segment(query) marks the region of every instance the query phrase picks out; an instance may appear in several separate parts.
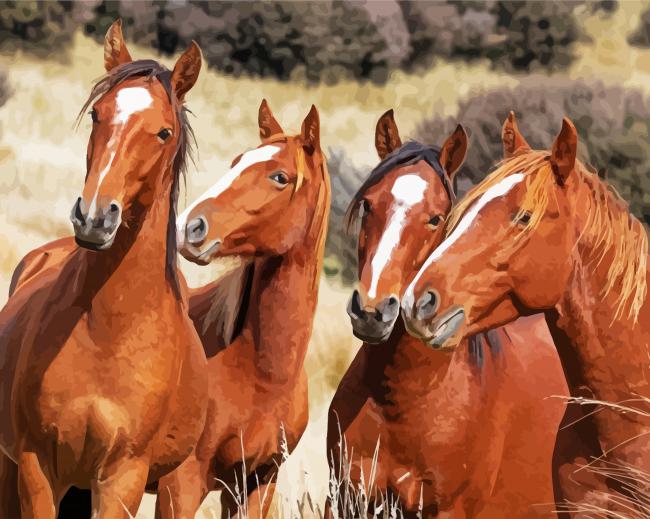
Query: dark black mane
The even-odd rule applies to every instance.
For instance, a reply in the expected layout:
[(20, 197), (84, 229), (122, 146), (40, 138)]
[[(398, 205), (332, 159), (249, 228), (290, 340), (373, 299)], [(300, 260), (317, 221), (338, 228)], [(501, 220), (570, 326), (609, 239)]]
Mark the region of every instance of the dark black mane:
[(371, 172), (352, 199), (346, 211), (345, 219), (347, 228), (349, 229), (354, 218), (355, 214), (355, 209), (358, 205), (363, 197), (364, 193), (372, 186), (380, 182), (386, 174), (398, 167), (416, 163), (422, 160), (426, 162), (436, 173), (441, 180), (452, 203), (455, 199), (453, 187), (449, 178), (439, 162), (440, 154), (440, 148), (429, 145), (423, 144), (416, 141), (408, 141), (399, 148), (391, 153), (382, 160)]
[(178, 119), (180, 128), (178, 142), (173, 164), (173, 172), (174, 176), (170, 196), (170, 209), (167, 229), (166, 248), (166, 277), (170, 282), (177, 296), (180, 297), (180, 289), (177, 271), (177, 249), (175, 228), (176, 224), (176, 214), (180, 177), (186, 173), (188, 159), (192, 158), (192, 143), (195, 142), (194, 134), (187, 117), (187, 110), (184, 105), (178, 102), (172, 90), (171, 79), (171, 71), (154, 60), (139, 60), (123, 64), (115, 68), (96, 82), (78, 117), (78, 121), (95, 101), (110, 90), (127, 80), (136, 77), (145, 77), (151, 80), (157, 80), (163, 85)]

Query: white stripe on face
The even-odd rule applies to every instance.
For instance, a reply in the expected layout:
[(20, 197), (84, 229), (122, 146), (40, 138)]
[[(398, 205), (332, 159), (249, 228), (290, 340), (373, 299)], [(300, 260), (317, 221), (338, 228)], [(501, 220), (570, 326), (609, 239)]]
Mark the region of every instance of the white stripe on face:
[(247, 169), (253, 165), (269, 161), (281, 148), (273, 145), (265, 145), (244, 153), (236, 164), (211, 187), (201, 196), (196, 200), (181, 214), (177, 220), (177, 240), (179, 244), (183, 243), (187, 222), (187, 218), (194, 208), (205, 200), (217, 198), (222, 193), (229, 188), (236, 179)]
[(412, 207), (422, 201), (427, 185), (426, 181), (416, 174), (410, 174), (399, 177), (395, 182), (391, 191), (394, 200), (390, 210), (389, 222), (379, 242), (371, 263), (372, 276), (368, 296), (372, 298), (376, 297), (376, 291), (380, 277), (400, 239), (401, 234), (406, 221), (407, 214)]
[(116, 127), (107, 145), (110, 150), (110, 157), (108, 163), (100, 172), (98, 181), (95, 193), (89, 207), (88, 213), (92, 218), (96, 209), (97, 198), (100, 188), (107, 173), (109, 172), (116, 154), (116, 150), (121, 134), (131, 115), (147, 108), (152, 104), (153, 100), (148, 90), (142, 87), (122, 88), (117, 94), (116, 99), (115, 114), (111, 124)]
[(403, 308), (409, 312), (413, 307), (414, 293), (415, 286), (421, 277), (434, 261), (440, 259), (443, 255), (470, 227), (480, 212), (487, 204), (493, 200), (504, 196), (516, 185), (525, 179), (524, 173), (516, 173), (505, 178), (487, 190), (469, 209), (462, 217), (459, 223), (448, 237), (434, 250), (421, 267), (417, 274), (407, 288), (403, 301)]

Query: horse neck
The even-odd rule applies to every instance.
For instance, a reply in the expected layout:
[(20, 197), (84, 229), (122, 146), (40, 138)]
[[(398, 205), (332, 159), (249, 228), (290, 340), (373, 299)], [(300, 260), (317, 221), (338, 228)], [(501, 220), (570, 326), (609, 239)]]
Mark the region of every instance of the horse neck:
[[(564, 293), (555, 308), (546, 312), (546, 319), (557, 347), (570, 388), (574, 390), (582, 386), (588, 387), (595, 396), (603, 400), (613, 400), (625, 397), (632, 393), (650, 396), (650, 307), (646, 298), (636, 321), (624, 311), (622, 316), (615, 317), (617, 308), (617, 295), (621, 292), (618, 284), (604, 297), (602, 291), (607, 281), (613, 253), (607, 252), (599, 263), (595, 264), (593, 258), (598, 256), (598, 251), (593, 251), (588, 242), (574, 247), (572, 258), (572, 273)], [(576, 214), (586, 214), (586, 208), (577, 205)], [(646, 269), (646, 283), (650, 283), (650, 270)], [(577, 229), (584, 229), (583, 222), (578, 221)], [(621, 388), (626, 395), (613, 393)], [(587, 200), (587, 196), (581, 196), (578, 200)]]
[(148, 296), (159, 297), (172, 292), (173, 288), (167, 274), (167, 235), (171, 205), (171, 191), (173, 187), (173, 172), (169, 170), (157, 176), (156, 184), (152, 187), (147, 197), (152, 202), (132, 207), (130, 221), (119, 230), (115, 241), (109, 250), (98, 253), (84, 250), (83, 258), (87, 265), (87, 277), (85, 286), (93, 295), (93, 309), (98, 309), (101, 315), (110, 319), (110, 314), (121, 314), (121, 305), (116, 305), (115, 301), (128, 301), (131, 294), (141, 300)]
[(318, 284), (320, 276), (324, 242), (321, 238), (327, 230), (327, 212), (329, 208), (329, 184), (320, 188), (325, 190), (324, 214), (314, 216), (323, 219), (320, 224), (312, 227), (303, 241), (297, 244), (283, 255), (256, 260), (250, 300), (255, 303), (248, 310), (241, 335), (253, 344), (253, 360), (259, 380), (271, 385), (282, 386), (295, 383), (302, 370), (311, 333), (318, 296)]

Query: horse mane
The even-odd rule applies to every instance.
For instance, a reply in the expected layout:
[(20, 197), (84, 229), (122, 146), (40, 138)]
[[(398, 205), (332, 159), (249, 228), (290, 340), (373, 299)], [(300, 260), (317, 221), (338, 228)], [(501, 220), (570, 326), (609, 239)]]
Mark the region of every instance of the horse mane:
[[(589, 207), (585, 225), (575, 245), (588, 244), (592, 256), (587, 260), (589, 265), (598, 266), (609, 252), (612, 256), (607, 278), (600, 295), (605, 298), (616, 286), (620, 288), (615, 301), (616, 307), (614, 319), (626, 316), (636, 321), (646, 297), (647, 289), (646, 275), (648, 248), (648, 236), (641, 222), (630, 213), (628, 205), (610, 184), (581, 162), (576, 160), (575, 171), (579, 185), (589, 191)], [(538, 227), (547, 208), (553, 198), (550, 186), (554, 186), (556, 182), (548, 151), (531, 151), (505, 160), (498, 164), (495, 170), (480, 183), (473, 187), (451, 212), (446, 228), (447, 237), (454, 230), (467, 210), (491, 187), (512, 174), (523, 172), (526, 176), (526, 192), (516, 219), (526, 213), (530, 214), (529, 222), (521, 228), (516, 238), (516, 245), (523, 242), (523, 238)]]
[(192, 160), (193, 143), (197, 142), (187, 116), (188, 110), (183, 104), (179, 103), (172, 89), (171, 80), (171, 71), (154, 60), (147, 59), (129, 62), (116, 67), (96, 81), (89, 96), (77, 117), (77, 125), (92, 103), (112, 89), (131, 78), (140, 77), (145, 77), (151, 81), (158, 80), (165, 89), (176, 115), (180, 127), (179, 136), (173, 162), (173, 179), (170, 194), (170, 204), (166, 240), (166, 277), (171, 284), (176, 296), (180, 299), (181, 291), (177, 268), (177, 249), (175, 227), (181, 175), (185, 179), (188, 160)]
[[(201, 315), (191, 316), (195, 323), (200, 321), (201, 326), (197, 328), (202, 335), (209, 330), (214, 330), (216, 335), (209, 338), (217, 344), (216, 351), (213, 343), (208, 347), (204, 341), (204, 347), (212, 353), (224, 348), (234, 341), (241, 333), (249, 306), (255, 267), (255, 261), (243, 261), (239, 265), (217, 280), (211, 286), (212, 296), (209, 308)], [(325, 243), (327, 235), (328, 219), (330, 200), (330, 184), (325, 155), (321, 154), (323, 160), (315, 164), (316, 175), (321, 174), (318, 190), (311, 221), (307, 229), (307, 236), (315, 235), (316, 245), (316, 259), (313, 289), (317, 287), (322, 269)], [(300, 189), (304, 180), (305, 156), (302, 146), (298, 146), (296, 152), (297, 179), (294, 193)], [(287, 136), (278, 135), (265, 142), (287, 142)]]
[(345, 226), (349, 233), (357, 216), (356, 210), (365, 193), (369, 188), (378, 183), (390, 172), (395, 168), (416, 163), (423, 160), (432, 168), (441, 180), (452, 203), (455, 199), (455, 193), (450, 179), (440, 164), (440, 148), (410, 140), (388, 155), (374, 168), (355, 194), (347, 207), (344, 218)]

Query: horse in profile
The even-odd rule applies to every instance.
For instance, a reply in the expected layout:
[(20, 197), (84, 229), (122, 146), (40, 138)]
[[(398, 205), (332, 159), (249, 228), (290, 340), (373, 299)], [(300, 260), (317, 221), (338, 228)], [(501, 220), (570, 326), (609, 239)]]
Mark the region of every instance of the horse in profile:
[[(650, 305), (646, 297), (648, 278), (648, 244), (646, 230), (608, 183), (577, 158), (578, 135), (572, 122), (566, 117), (550, 151), (533, 151), (519, 131), (512, 112), (504, 128), (504, 140), (509, 156), (454, 209), (446, 226), (444, 242), (428, 257), (407, 290), (402, 310), (411, 331), (430, 343), (451, 342), (532, 313), (543, 313), (556, 345), (574, 402), (566, 408), (568, 413), (579, 404), (588, 404), (591, 410), (572, 426), (579, 441), (555, 449), (556, 500), (565, 513), (644, 517), (650, 514), (648, 482), (650, 478)], [(440, 337), (440, 330), (446, 325), (445, 335), (451, 338)]]
[[(104, 47), (104, 63), (107, 75), (96, 83), (82, 112), (89, 108), (93, 126), (87, 150), (87, 171), (82, 195), (75, 201), (71, 215), (75, 236), (48, 244), (27, 254), (13, 275), (10, 298), (0, 314), (0, 445), (0, 475), (12, 484), (0, 484), (3, 513), (9, 517), (55, 518), (60, 499), (71, 486), (91, 489), (93, 517), (127, 517), (136, 513), (148, 480), (153, 482), (179, 465), (192, 452), (205, 422), (207, 381), (205, 354), (189, 317), (182, 279), (178, 276), (175, 228), (177, 192), (189, 149), (191, 133), (182, 102), (198, 77), (201, 64), (200, 49), (193, 43), (177, 62), (172, 72), (153, 60), (131, 61), (118, 20), (108, 29)], [(16, 485), (18, 490), (21, 512), (16, 509)]]
[(426, 257), (442, 241), (445, 222), (455, 202), (454, 177), (464, 160), (468, 144), (464, 129), (459, 125), (440, 148), (411, 141), (403, 145), (391, 109), (378, 120), (374, 142), (381, 160), (353, 198), (348, 209), (348, 226), (360, 220), (358, 247), (360, 279), (347, 307), (355, 335), (365, 341), (341, 382), (330, 407), (327, 442), (332, 479), (342, 486), (328, 505), (344, 517), (365, 515), (356, 496), (361, 485), (369, 486), (370, 474), (374, 474), (371, 488), (366, 488), (371, 508), (399, 501), (407, 517), (532, 517), (551, 510), (536, 505), (552, 502), (551, 461), (556, 432), (565, 405), (545, 397), (555, 394), (567, 394), (562, 372), (542, 318), (522, 319), (503, 329), (491, 330), (462, 341), (455, 351), (434, 349), (406, 333), (399, 312), (399, 302), (408, 283)]
[(263, 144), (238, 156), (227, 173), (178, 218), (179, 251), (190, 261), (203, 265), (218, 257), (241, 256), (244, 263), (224, 280), (197, 292), (193, 298), (194, 318), (205, 346), (212, 356), (208, 359), (209, 389), (208, 415), (204, 431), (193, 454), (175, 471), (159, 482), (157, 510), (158, 517), (193, 518), (202, 501), (211, 490), (222, 489), (222, 517), (245, 516), (253, 518), (266, 517), (272, 500), (279, 466), (297, 444), (306, 427), (308, 419), (307, 380), (303, 365), (314, 319), (329, 211), (330, 188), (325, 159), (321, 150), (319, 115), (314, 105), (304, 120), (299, 135), (286, 135), (274, 117), (265, 100), (259, 108), (259, 133)]

